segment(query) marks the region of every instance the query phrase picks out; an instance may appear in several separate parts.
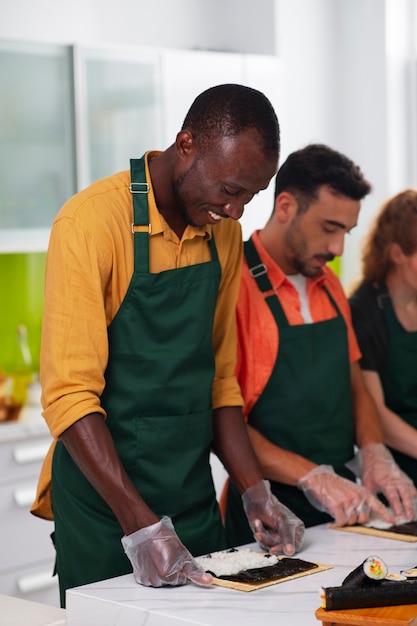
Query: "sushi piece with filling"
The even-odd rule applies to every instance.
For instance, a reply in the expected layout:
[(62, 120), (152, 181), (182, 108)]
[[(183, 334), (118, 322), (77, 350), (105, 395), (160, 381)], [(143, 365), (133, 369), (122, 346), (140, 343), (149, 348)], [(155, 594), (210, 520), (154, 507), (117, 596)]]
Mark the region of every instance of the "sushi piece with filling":
[(342, 585), (356, 586), (371, 585), (377, 584), (387, 576), (388, 572), (388, 568), (382, 559), (377, 556), (369, 556), (343, 580)]

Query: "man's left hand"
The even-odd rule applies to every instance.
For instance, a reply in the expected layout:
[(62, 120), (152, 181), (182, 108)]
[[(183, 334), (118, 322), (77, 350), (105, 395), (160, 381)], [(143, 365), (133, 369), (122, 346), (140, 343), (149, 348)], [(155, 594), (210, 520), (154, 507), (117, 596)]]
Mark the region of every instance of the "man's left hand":
[(291, 556), (301, 548), (305, 529), (303, 522), (289, 509), (284, 505), (271, 493), (269, 480), (261, 480), (243, 493), (242, 498), (244, 508), (255, 539), (261, 547), (273, 554), (282, 553)]

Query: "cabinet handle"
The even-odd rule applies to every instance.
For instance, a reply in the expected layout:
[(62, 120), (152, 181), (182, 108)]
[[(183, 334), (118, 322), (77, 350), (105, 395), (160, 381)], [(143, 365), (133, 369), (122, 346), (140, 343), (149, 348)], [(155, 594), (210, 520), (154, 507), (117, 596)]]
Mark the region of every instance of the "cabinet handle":
[(51, 569), (44, 570), (29, 574), (23, 575), (17, 579), (17, 586), (20, 592), (24, 594), (28, 594), (55, 586), (57, 583), (56, 579), (52, 575), (52, 566)]
[(32, 505), (36, 497), (36, 484), (31, 486), (19, 488), (14, 491), (14, 500), (18, 507), (23, 508), (27, 508)]
[(33, 442), (29, 445), (24, 445), (16, 446), (13, 450), (13, 455), (14, 459), (17, 464), (23, 464), (32, 462), (37, 461), (42, 461), (46, 455), (48, 450), (50, 446), (50, 440), (43, 440), (35, 443)]

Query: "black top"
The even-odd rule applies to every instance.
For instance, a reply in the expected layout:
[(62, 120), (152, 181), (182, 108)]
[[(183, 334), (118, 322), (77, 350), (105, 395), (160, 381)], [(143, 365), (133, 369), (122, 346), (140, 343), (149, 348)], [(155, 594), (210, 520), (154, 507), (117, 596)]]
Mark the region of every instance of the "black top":
[(385, 364), (388, 352), (388, 331), (382, 308), (382, 299), (390, 297), (386, 289), (378, 289), (368, 282), (362, 282), (349, 299), (352, 315), (352, 321), (362, 355), (360, 362), (361, 369), (375, 371), (380, 374)]

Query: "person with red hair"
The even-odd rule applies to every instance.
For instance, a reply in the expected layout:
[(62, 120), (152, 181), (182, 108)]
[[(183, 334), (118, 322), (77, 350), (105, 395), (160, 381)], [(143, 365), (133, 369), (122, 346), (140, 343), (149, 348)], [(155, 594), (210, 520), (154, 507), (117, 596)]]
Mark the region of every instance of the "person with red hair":
[(391, 198), (383, 205), (367, 238), (362, 257), (362, 280), (350, 298), (353, 323), (362, 354), (360, 363), (367, 386), (376, 403), (381, 420), (385, 440), (398, 464), (413, 480), (417, 480), (417, 262), (417, 189), (406, 189)]

